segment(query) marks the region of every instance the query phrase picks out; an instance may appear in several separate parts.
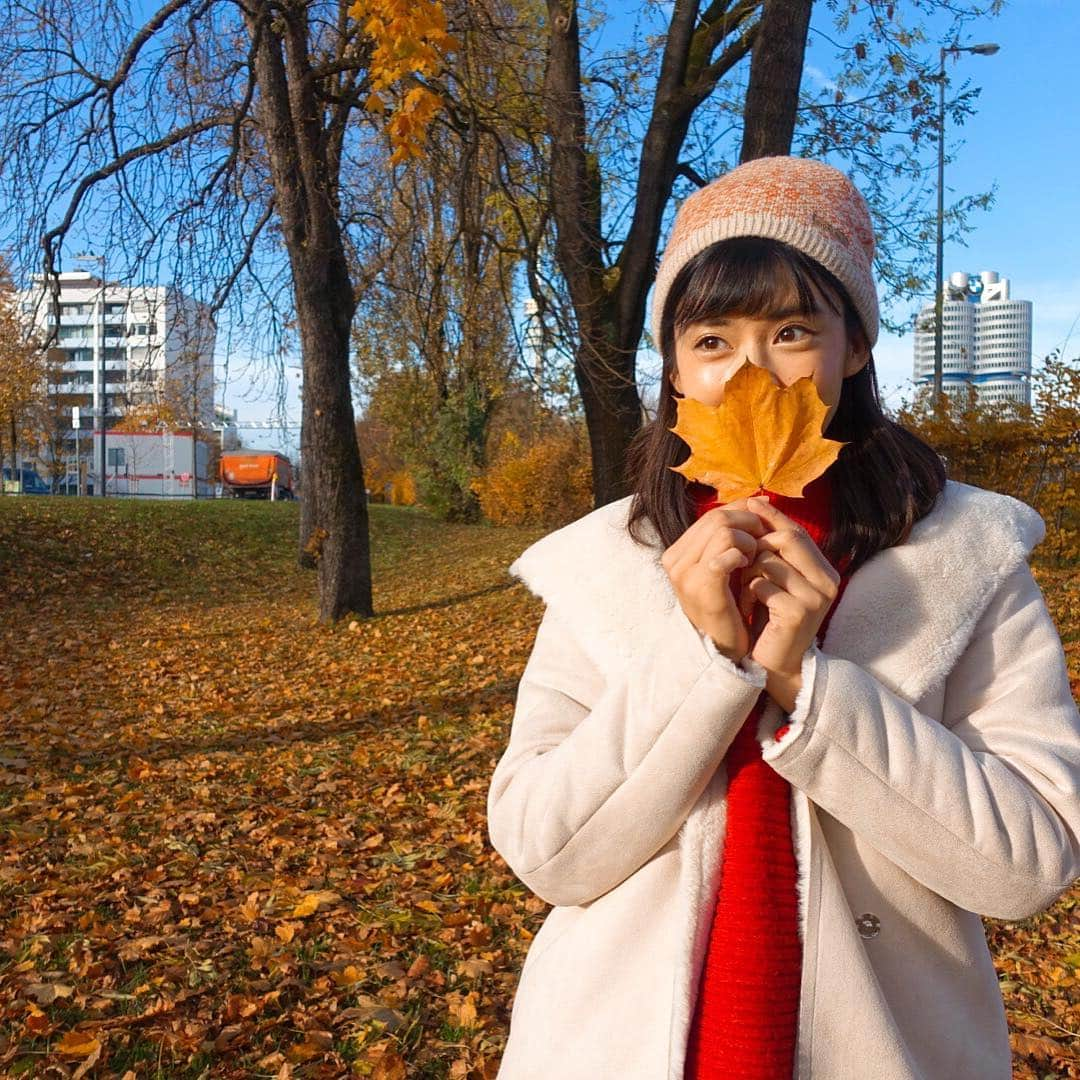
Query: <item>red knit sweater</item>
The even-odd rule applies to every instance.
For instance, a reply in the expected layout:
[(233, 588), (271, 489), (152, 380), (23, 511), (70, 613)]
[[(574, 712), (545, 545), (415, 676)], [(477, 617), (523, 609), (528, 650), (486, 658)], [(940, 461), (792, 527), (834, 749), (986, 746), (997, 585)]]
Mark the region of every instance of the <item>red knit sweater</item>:
[[(719, 886), (688, 1044), (684, 1075), (687, 1080), (771, 1080), (793, 1076), (799, 1004), (802, 957), (798, 933), (797, 868), (791, 833), (790, 786), (762, 757), (755, 731), (768, 698), (764, 690), (724, 757), (728, 780), (726, 822)], [(806, 528), (820, 547), (830, 522), (831, 483), (827, 472), (806, 486), (802, 499), (767, 493), (772, 504)], [(714, 489), (692, 482), (689, 487), (697, 517), (718, 503)], [(847, 580), (842, 573), (840, 591), (817, 633), (819, 645)], [(731, 575), (731, 586), (737, 598), (742, 571)], [(775, 734), (778, 740), (787, 729), (786, 725)]]

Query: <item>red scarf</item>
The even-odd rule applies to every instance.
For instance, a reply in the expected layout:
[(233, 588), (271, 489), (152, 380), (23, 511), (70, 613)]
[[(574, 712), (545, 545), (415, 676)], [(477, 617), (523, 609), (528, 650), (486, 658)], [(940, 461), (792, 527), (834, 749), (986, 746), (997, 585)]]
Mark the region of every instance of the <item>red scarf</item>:
[[(790, 785), (763, 760), (755, 732), (768, 697), (764, 690), (724, 757), (728, 780), (726, 824), (721, 861), (720, 881), (689, 1039), (684, 1077), (688, 1080), (773, 1080), (793, 1076), (799, 1004), (802, 958), (798, 933), (797, 868), (791, 832)], [(802, 499), (767, 493), (771, 503), (805, 528), (820, 548), (830, 524), (831, 482), (827, 471), (805, 487)], [(714, 489), (693, 482), (688, 487), (697, 517), (718, 503)], [(816, 635), (819, 645), (848, 579), (842, 570), (849, 560), (842, 558), (840, 591)], [(740, 594), (741, 570), (729, 578), (734, 595)], [(781, 740), (786, 724), (774, 736)]]

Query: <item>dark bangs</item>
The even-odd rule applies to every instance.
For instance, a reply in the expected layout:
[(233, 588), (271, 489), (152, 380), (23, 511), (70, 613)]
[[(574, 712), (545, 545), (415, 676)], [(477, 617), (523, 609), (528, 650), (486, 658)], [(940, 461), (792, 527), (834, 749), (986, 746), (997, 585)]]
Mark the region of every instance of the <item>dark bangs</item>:
[[(770, 318), (794, 304), (804, 316), (815, 315), (819, 309), (810, 283), (815, 282), (835, 315), (844, 315), (840, 296), (845, 292), (834, 276), (801, 252), (781, 242), (759, 237), (738, 237), (715, 244), (699, 253), (681, 267), (669, 290), (667, 307), (675, 304), (670, 318), (662, 321), (661, 354), (674, 356), (674, 337), (689, 324), (727, 316)], [(788, 288), (778, 287), (778, 283), (786, 283)]]
[[(788, 244), (761, 237), (739, 237), (716, 242), (687, 261), (673, 279), (661, 317), (662, 374), (656, 417), (638, 431), (627, 452), (625, 479), (633, 495), (627, 527), (635, 542), (656, 545), (639, 531), (644, 518), (652, 524), (665, 550), (695, 521), (687, 480), (670, 467), (684, 463), (690, 452), (687, 444), (670, 430), (677, 421), (677, 406), (671, 378), (676, 369), (675, 333), (690, 324), (728, 316), (769, 317), (794, 304), (807, 316), (817, 312), (812, 283), (835, 313), (844, 317), (848, 338), (863, 333), (861, 321), (843, 284), (827, 269)], [(824, 435), (847, 443), (829, 470), (833, 484), (832, 523), (821, 549), (832, 562), (847, 554), (851, 573), (878, 551), (905, 541), (913, 524), (931, 510), (946, 481), (945, 464), (933, 448), (886, 416), (882, 408), (872, 353), (859, 372), (843, 379), (838, 405)]]

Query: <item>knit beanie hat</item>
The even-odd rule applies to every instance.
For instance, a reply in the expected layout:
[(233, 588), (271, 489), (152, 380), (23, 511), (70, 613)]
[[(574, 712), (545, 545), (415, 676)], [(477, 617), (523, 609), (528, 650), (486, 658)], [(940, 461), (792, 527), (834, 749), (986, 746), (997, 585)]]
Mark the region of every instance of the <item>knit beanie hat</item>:
[(680, 204), (668, 242), (663, 253), (654, 286), (651, 319), (653, 338), (659, 348), (661, 316), (670, 287), (680, 268), (697, 253), (717, 241), (738, 236), (761, 236), (785, 242), (823, 265), (846, 287), (872, 348), (879, 333), (879, 308), (872, 270), (875, 240), (870, 215), (864, 198), (844, 173), (820, 161), (792, 156), (774, 156), (750, 160), (692, 193)]

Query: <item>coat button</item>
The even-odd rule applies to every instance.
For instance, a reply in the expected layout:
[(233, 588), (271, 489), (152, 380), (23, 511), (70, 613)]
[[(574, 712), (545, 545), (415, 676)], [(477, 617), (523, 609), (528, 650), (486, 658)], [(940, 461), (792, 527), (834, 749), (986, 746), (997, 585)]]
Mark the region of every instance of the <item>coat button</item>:
[(872, 938), (877, 936), (880, 931), (880, 922), (877, 916), (871, 913), (864, 913), (855, 920), (858, 931), (861, 937), (866, 938)]

